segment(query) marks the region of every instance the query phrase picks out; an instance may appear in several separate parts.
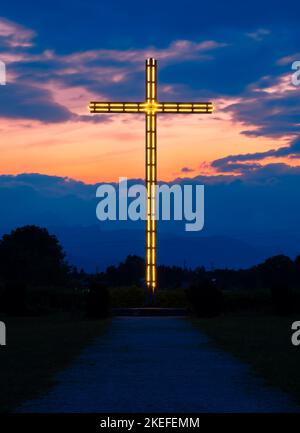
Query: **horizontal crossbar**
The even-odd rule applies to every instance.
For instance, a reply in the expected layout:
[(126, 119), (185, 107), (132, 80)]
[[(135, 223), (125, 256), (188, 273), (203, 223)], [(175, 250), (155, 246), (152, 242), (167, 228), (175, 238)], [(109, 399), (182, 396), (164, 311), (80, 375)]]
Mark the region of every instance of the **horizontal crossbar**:
[(91, 102), (88, 107), (90, 112), (93, 113), (106, 113), (111, 112), (115, 113), (120, 112), (145, 112), (144, 105), (145, 107), (145, 103), (115, 102)]
[(183, 113), (212, 113), (214, 109), (212, 102), (174, 103), (173, 102), (167, 103), (163, 103), (129, 102), (97, 102), (95, 101), (90, 103), (88, 107), (91, 114), (92, 113), (141, 113)]
[(169, 102), (171, 103), (161, 103), (161, 112), (168, 113), (212, 113), (214, 109), (213, 104), (210, 102), (201, 102), (189, 103), (183, 102), (177, 103), (173, 103)]

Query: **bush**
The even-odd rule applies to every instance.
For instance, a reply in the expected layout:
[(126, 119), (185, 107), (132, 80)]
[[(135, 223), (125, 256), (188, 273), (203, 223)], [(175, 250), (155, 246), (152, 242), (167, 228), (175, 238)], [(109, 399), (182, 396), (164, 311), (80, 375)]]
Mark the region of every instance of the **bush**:
[(108, 317), (110, 313), (110, 297), (108, 289), (103, 284), (97, 283), (91, 283), (88, 289), (86, 300), (86, 314), (88, 318), (94, 319), (98, 319)]
[(280, 283), (275, 284), (275, 282), (271, 287), (270, 291), (271, 293), (272, 305), (275, 313), (282, 315), (285, 315), (293, 312), (297, 310), (297, 306), (296, 297), (293, 291), (290, 287)]
[(224, 310), (226, 313), (249, 312), (258, 312), (262, 313), (269, 312), (271, 307), (271, 299), (269, 291), (260, 289), (261, 290), (242, 290), (224, 291)]
[(186, 300), (186, 292), (182, 289), (159, 289), (156, 295), (155, 306), (165, 308), (185, 308), (187, 303)]
[(192, 284), (187, 290), (187, 299), (191, 309), (198, 317), (211, 317), (216, 316), (222, 313), (224, 307), (223, 294), (216, 286), (213, 282), (207, 279), (203, 279)]
[(133, 308), (144, 307), (147, 303), (147, 293), (146, 289), (140, 287), (134, 286), (126, 287), (112, 288), (110, 289), (112, 304), (113, 308)]

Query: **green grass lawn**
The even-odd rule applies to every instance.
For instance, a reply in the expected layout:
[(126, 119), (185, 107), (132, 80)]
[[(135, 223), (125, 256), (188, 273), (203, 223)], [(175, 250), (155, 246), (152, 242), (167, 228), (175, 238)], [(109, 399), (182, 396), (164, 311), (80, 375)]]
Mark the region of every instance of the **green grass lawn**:
[(240, 316), (235, 315), (206, 319), (196, 319), (193, 321), (196, 326), (201, 328), (212, 339), (212, 343), (229, 352), (252, 366), (255, 372), (264, 377), (267, 384), (276, 386), (287, 392), (300, 404), (300, 346), (293, 346), (291, 342), (291, 325), (293, 321), (300, 319), (300, 317), (280, 317), (269, 315), (249, 315)]
[(39, 318), (16, 318), (4, 319), (7, 329), (7, 346), (0, 346), (0, 412), (7, 412), (12, 410), (23, 401), (35, 397), (42, 392), (46, 391), (55, 383), (54, 378), (55, 373), (65, 368), (82, 350), (92, 339), (104, 332), (108, 325), (108, 321), (71, 320), (65, 316), (55, 316)]

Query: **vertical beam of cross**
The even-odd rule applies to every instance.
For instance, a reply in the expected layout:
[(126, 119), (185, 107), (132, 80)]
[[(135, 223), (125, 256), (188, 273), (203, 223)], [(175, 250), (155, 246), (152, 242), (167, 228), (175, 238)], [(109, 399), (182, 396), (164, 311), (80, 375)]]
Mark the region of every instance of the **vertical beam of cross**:
[(146, 166), (147, 209), (146, 230), (146, 273), (145, 278), (147, 286), (153, 293), (157, 285), (157, 271), (156, 254), (157, 250), (156, 221), (156, 194), (157, 172), (157, 139), (156, 135), (157, 125), (157, 113), (178, 114), (186, 114), (190, 113), (201, 114), (207, 114), (212, 113), (214, 108), (211, 102), (185, 102), (181, 103), (171, 102), (157, 102), (157, 64), (155, 59), (151, 58), (146, 60), (146, 102), (99, 102), (95, 101), (90, 103), (88, 108), (91, 113), (145, 113), (146, 117), (146, 135), (145, 139), (146, 145), (145, 154)]
[(154, 291), (156, 287), (156, 210), (156, 193), (157, 171), (156, 126), (157, 119), (155, 110), (151, 109), (155, 107), (156, 102), (157, 84), (156, 63), (155, 59), (150, 58), (146, 60), (146, 102), (148, 106), (148, 110), (146, 113), (146, 153), (145, 157), (146, 165), (146, 171), (145, 175), (146, 179), (147, 197), (147, 209), (146, 232), (146, 283), (148, 288)]

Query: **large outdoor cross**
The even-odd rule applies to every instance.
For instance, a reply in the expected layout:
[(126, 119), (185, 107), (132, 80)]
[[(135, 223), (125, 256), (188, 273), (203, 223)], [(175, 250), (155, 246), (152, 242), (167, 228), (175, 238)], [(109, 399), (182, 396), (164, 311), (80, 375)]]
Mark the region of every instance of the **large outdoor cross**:
[(146, 135), (145, 139), (146, 145), (146, 176), (147, 198), (146, 240), (146, 284), (154, 293), (157, 283), (156, 260), (156, 193), (157, 171), (157, 139), (156, 134), (157, 126), (156, 113), (175, 113), (184, 114), (191, 113), (200, 114), (213, 112), (213, 107), (212, 102), (182, 103), (157, 102), (157, 61), (153, 57), (146, 60), (146, 102), (91, 102), (88, 110), (92, 113), (146, 113)]

